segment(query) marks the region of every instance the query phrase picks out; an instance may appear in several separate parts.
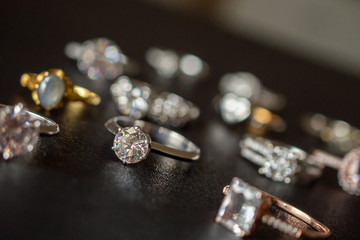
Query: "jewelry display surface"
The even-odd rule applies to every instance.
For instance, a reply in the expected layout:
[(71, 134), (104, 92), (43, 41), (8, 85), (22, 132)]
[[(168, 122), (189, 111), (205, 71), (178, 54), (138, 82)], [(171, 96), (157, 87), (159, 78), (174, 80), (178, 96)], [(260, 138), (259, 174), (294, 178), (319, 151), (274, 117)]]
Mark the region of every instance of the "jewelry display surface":
[[(287, 122), (287, 130), (283, 133), (269, 133), (268, 137), (296, 146), (309, 152), (313, 148), (326, 150), (322, 140), (305, 134), (299, 122), (304, 112), (320, 112), (335, 119), (341, 119), (359, 128), (360, 116), (356, 110), (359, 99), (360, 80), (355, 77), (309, 62), (241, 37), (236, 37), (199, 17), (172, 12), (148, 4), (144, 1), (89, 1), (84, 2), (61, 1), (12, 3), (2, 8), (1, 22), (7, 37), (0, 38), (2, 52), (0, 60), (3, 75), (1, 79), (0, 103), (10, 105), (20, 102), (30, 111), (53, 120), (60, 125), (60, 132), (53, 136), (41, 136), (31, 153), (17, 156), (7, 161), (0, 161), (0, 239), (207, 239), (238, 239), (229, 231), (214, 221), (224, 196), (221, 190), (236, 176), (255, 187), (277, 197), (307, 213), (331, 229), (330, 239), (360, 239), (359, 204), (359, 197), (348, 194), (338, 186), (337, 170), (326, 167), (323, 175), (311, 184), (304, 186), (274, 182), (257, 173), (258, 169), (251, 162), (240, 156), (238, 144), (245, 129), (240, 126), (226, 125), (211, 104), (212, 99), (218, 92), (219, 80), (225, 73), (243, 71), (255, 73), (267, 88), (286, 95), (287, 105), (280, 115)], [(175, 130), (197, 144), (201, 150), (201, 158), (193, 162), (180, 161), (151, 151), (146, 160), (133, 165), (125, 165), (119, 162), (111, 149), (114, 137), (104, 127), (104, 122), (120, 113), (108, 92), (113, 81), (92, 81), (78, 70), (74, 61), (64, 56), (63, 49), (67, 43), (75, 40), (81, 42), (103, 36), (115, 41), (127, 55), (149, 69), (134, 77), (169, 92), (173, 92), (194, 103), (201, 111), (199, 118), (183, 128)], [(48, 113), (35, 104), (28, 89), (21, 87), (19, 81), (22, 74), (28, 72), (38, 72), (54, 67), (63, 69), (73, 83), (96, 92), (101, 98), (101, 103), (97, 106), (72, 101)], [(202, 82), (173, 81), (160, 81), (152, 75), (153, 71), (144, 60), (144, 52), (152, 46), (160, 46), (197, 55), (209, 64), (209, 73)], [(292, 239), (281, 232), (262, 224), (246, 239)]]

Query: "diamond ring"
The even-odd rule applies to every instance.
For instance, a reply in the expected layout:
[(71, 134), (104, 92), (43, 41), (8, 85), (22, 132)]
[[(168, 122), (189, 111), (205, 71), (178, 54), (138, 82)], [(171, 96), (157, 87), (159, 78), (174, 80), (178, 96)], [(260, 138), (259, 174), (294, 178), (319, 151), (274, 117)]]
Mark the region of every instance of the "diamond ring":
[(82, 43), (74, 42), (68, 43), (65, 47), (65, 53), (68, 57), (72, 59), (77, 60), (77, 65), (79, 70), (87, 75), (91, 80), (113, 79), (122, 74), (126, 65), (129, 64), (129, 60), (127, 56), (123, 54), (119, 46), (113, 41), (106, 38), (95, 38), (97, 39), (88, 40)]
[(277, 111), (282, 109), (286, 103), (285, 97), (279, 94), (269, 90), (262, 86), (261, 81), (254, 75), (250, 73), (246, 72), (237, 72), (235, 73), (229, 73), (224, 75), (221, 79), (219, 83), (219, 89), (221, 94), (223, 95), (228, 93), (232, 93), (236, 95), (247, 99), (254, 104), (268, 109)]
[(296, 238), (304, 237), (311, 238), (327, 238), (330, 234), (330, 230), (326, 226), (300, 210), (281, 200), (276, 197), (271, 195), (252, 186), (238, 178), (234, 177), (230, 185), (226, 186), (223, 190), (225, 196), (220, 207), (215, 221), (221, 224), (231, 231), (239, 237), (249, 236), (256, 227), (256, 223), (264, 223), (280, 231)]
[(262, 107), (257, 106), (253, 106), (252, 102), (248, 99), (244, 97), (239, 96), (233, 93), (227, 93), (222, 96), (215, 97), (214, 102), (215, 109), (219, 111), (222, 118), (226, 123), (232, 125), (240, 123), (247, 121), (248, 123), (247, 127), (249, 132), (258, 135), (262, 135), (269, 130), (277, 132), (281, 132), (285, 131), (286, 127), (286, 122), (279, 116)]
[(192, 142), (174, 131), (140, 120), (135, 120), (129, 117), (124, 116), (120, 116), (109, 119), (105, 124), (105, 126), (111, 133), (115, 134), (115, 136), (112, 149), (120, 160), (125, 164), (133, 164), (144, 160), (148, 155), (151, 149), (152, 149), (170, 156), (191, 160), (198, 160), (200, 156), (200, 149)]
[(241, 149), (240, 154), (247, 159), (259, 166), (259, 173), (275, 181), (289, 183), (294, 180), (301, 180), (296, 177), (301, 177), (302, 180), (311, 180), (317, 178), (322, 174), (323, 166), (316, 161), (313, 156), (296, 147), (273, 141), (260, 137), (254, 137), (246, 135), (239, 143)]
[(346, 122), (341, 120), (337, 120), (327, 117), (322, 114), (317, 113), (315, 114), (309, 114), (303, 117), (302, 125), (305, 131), (314, 136), (319, 137), (326, 143), (328, 144), (330, 148), (340, 154), (343, 154), (348, 152), (355, 148), (360, 146), (360, 129), (353, 126)]
[(120, 76), (110, 89), (111, 95), (119, 110), (123, 114), (131, 117), (135, 119), (146, 118), (159, 124), (162, 125), (177, 127), (181, 127), (190, 121), (198, 118), (200, 113), (199, 108), (189, 101), (186, 100), (180, 96), (173, 93), (164, 92), (159, 95), (149, 84), (133, 79), (131, 79), (126, 76)]
[(319, 150), (314, 150), (312, 153), (314, 157), (317, 162), (331, 168), (338, 170), (338, 180), (339, 184), (342, 188), (342, 189), (350, 194), (360, 196), (360, 148), (355, 148), (345, 155), (343, 159), (332, 155), (326, 152)]
[(14, 106), (9, 106), (0, 104), (0, 152), (2, 153), (2, 157), (6, 160), (15, 156), (26, 152), (30, 152), (33, 150), (38, 138), (39, 134), (53, 135), (59, 132), (59, 127), (57, 123), (49, 119), (36, 114), (29, 111), (25, 110), (22, 104), (20, 103)]
[(160, 76), (166, 78), (171, 78), (179, 76), (182, 77), (187, 77), (199, 79), (205, 76), (208, 72), (209, 68), (208, 64), (197, 56), (190, 54), (185, 54), (177, 52), (173, 50), (167, 49), (162, 49), (154, 47), (147, 50), (145, 56), (147, 62), (156, 72)]
[(27, 87), (32, 93), (32, 97), (35, 103), (40, 106), (46, 110), (50, 110), (61, 107), (65, 101), (82, 101), (86, 103), (94, 105), (98, 105), (101, 100), (99, 96), (85, 88), (78, 86), (73, 84), (65, 74), (63, 70), (59, 69), (52, 69), (45, 71), (38, 74), (32, 73), (26, 73), (21, 76), (20, 84), (24, 87)]

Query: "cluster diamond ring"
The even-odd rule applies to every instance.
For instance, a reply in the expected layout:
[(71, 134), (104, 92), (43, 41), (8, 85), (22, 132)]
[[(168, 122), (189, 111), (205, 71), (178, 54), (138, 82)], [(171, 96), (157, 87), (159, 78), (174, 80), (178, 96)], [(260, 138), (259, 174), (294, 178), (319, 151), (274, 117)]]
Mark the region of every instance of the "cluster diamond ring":
[(191, 102), (186, 100), (177, 94), (165, 92), (158, 94), (149, 84), (135, 79), (131, 79), (126, 76), (120, 76), (111, 87), (110, 92), (120, 112), (125, 115), (136, 119), (145, 118), (162, 125), (177, 127), (183, 126), (190, 121), (197, 119), (200, 114), (200, 110)]
[(59, 69), (49, 69), (38, 74), (34, 73), (27, 73), (23, 74), (21, 78), (20, 83), (23, 87), (27, 87), (31, 92), (32, 97), (35, 103), (40, 106), (46, 110), (50, 110), (61, 107), (67, 101), (81, 101), (93, 105), (98, 105), (101, 101), (100, 97), (96, 94), (87, 89), (73, 84), (70, 80), (65, 74), (63, 70)]
[(301, 177), (302, 180), (311, 180), (317, 178), (322, 174), (323, 166), (317, 162), (313, 156), (296, 147), (287, 145), (282, 143), (270, 140), (265, 138), (246, 135), (239, 143), (241, 149), (240, 154), (247, 159), (259, 166), (259, 173), (275, 181), (289, 183), (296, 179), (297, 180), (301, 180), (296, 177)]
[(297, 238), (305, 237), (310, 238), (327, 238), (330, 234), (330, 230), (323, 224), (302, 211), (281, 200), (276, 197), (254, 187), (240, 179), (235, 177), (232, 181), (230, 186), (224, 187), (223, 192), (225, 196), (220, 207), (216, 218), (216, 222), (220, 223), (239, 237), (249, 236), (256, 227), (257, 223), (264, 223), (284, 233)]
[(53, 135), (59, 132), (59, 127), (57, 123), (47, 118), (26, 110), (20, 102), (14, 106), (9, 106), (0, 104), (0, 151), (2, 154), (3, 159), (7, 160), (15, 156), (26, 152), (30, 152), (33, 150), (38, 138), (39, 134)]
[(190, 160), (198, 160), (200, 156), (200, 148), (183, 136), (176, 132), (154, 124), (140, 120), (135, 120), (129, 117), (123, 116), (119, 116), (110, 119), (105, 123), (105, 127), (112, 133), (115, 134), (112, 148), (118, 158), (125, 164), (133, 164), (142, 161), (147, 157), (151, 150), (155, 150), (169, 156)]

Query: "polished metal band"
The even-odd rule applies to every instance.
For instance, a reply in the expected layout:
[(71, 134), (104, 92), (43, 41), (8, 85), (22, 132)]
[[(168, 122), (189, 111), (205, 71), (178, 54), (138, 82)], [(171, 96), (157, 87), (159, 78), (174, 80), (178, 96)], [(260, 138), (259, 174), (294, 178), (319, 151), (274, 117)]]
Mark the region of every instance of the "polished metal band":
[(171, 156), (185, 159), (194, 160), (198, 160), (200, 156), (200, 149), (192, 142), (183, 136), (176, 132), (168, 129), (145, 121), (139, 120), (135, 120), (131, 118), (123, 116), (120, 116), (109, 119), (105, 124), (105, 126), (111, 133), (116, 134), (119, 129), (126, 127), (138, 126), (146, 132), (152, 138), (151, 143), (151, 149), (164, 153)]

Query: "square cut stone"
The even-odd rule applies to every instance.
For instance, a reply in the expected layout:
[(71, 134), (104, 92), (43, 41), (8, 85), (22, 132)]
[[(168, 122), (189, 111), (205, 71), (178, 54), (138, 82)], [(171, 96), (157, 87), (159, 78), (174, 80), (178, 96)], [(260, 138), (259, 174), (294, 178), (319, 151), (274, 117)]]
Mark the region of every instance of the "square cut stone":
[(238, 178), (234, 178), (231, 183), (230, 187), (226, 194), (220, 207), (216, 218), (216, 222), (220, 223), (233, 232), (236, 236), (241, 237), (245, 236), (250, 234), (258, 212), (262, 202), (262, 193), (257, 189), (251, 186)]

